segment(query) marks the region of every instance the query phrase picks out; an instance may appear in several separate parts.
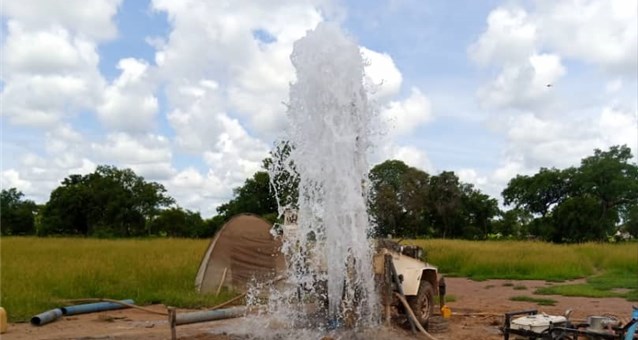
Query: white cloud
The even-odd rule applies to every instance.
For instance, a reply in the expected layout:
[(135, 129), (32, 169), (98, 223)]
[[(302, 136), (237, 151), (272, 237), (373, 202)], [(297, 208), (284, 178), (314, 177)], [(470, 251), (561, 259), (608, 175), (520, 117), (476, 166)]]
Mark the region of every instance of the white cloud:
[(638, 2), (622, 0), (592, 0), (586, 1), (570, 0), (562, 1), (540, 0), (534, 2), (535, 6), (531, 11), (516, 7), (499, 7), (490, 12), (487, 21), (487, 30), (469, 47), (468, 52), (471, 58), (481, 65), (518, 63), (537, 51), (549, 50), (565, 58), (570, 58), (598, 65), (610, 73), (627, 76), (634, 75), (638, 70), (638, 22), (635, 17), (638, 10)]
[[(628, 80), (627, 75), (636, 73), (638, 30), (635, 14), (638, 9), (635, 1), (552, 1), (538, 0), (531, 9), (498, 7), (489, 14), (486, 31), (468, 49), (468, 56), (481, 66), (489, 66), (497, 71), (495, 78), (479, 88), (476, 95), (483, 106), (490, 109), (490, 125), (506, 135), (507, 146), (502, 155), (501, 165), (488, 176), (488, 186), (504, 186), (514, 175), (534, 173), (541, 167), (556, 167), (561, 168), (578, 165), (582, 158), (592, 154), (593, 149), (619, 144), (627, 144), (635, 148), (637, 139), (635, 112), (626, 108), (635, 106), (635, 94), (626, 96), (627, 89), (635, 87), (635, 78)], [(577, 70), (578, 78), (568, 79), (567, 68), (579, 62), (597, 66), (604, 72), (585, 74)], [(595, 91), (606, 92), (604, 96), (594, 95)], [(474, 174), (468, 173), (467, 178), (473, 178)]]
[(491, 176), (491, 181), (495, 183), (498, 187), (504, 188), (509, 181), (517, 175), (524, 175), (530, 172), (517, 160), (513, 159), (505, 159), (499, 167), (495, 170)]
[(399, 93), (402, 82), (402, 76), (400, 72), (397, 68), (391, 56), (386, 53), (380, 53), (364, 47), (360, 47), (362, 56), (366, 64), (365, 69), (365, 83), (366, 87), (372, 94), (371, 99), (382, 102), (387, 100)]
[(152, 130), (154, 126), (156, 114), (158, 110), (158, 99), (153, 95), (152, 88), (149, 83), (148, 74), (149, 65), (144, 61), (131, 58), (127, 58), (119, 61), (117, 67), (121, 72), (120, 76), (114, 80), (112, 84), (105, 89), (103, 102), (97, 109), (98, 116), (105, 126), (117, 131), (134, 132), (146, 132)]
[[(42, 127), (52, 127), (62, 119), (77, 112), (81, 109), (95, 106), (103, 85), (103, 80), (97, 69), (99, 59), (94, 42), (70, 34), (63, 28), (57, 27), (47, 31), (27, 31), (18, 20), (9, 20), (7, 37), (3, 45), (3, 55), (2, 66), (4, 70), (2, 77), (5, 85), (0, 96), (3, 103), (3, 112), (13, 124)], [(61, 53), (51, 53), (52, 49)]]
[(535, 55), (530, 56), (526, 63), (505, 65), (502, 71), (496, 79), (478, 91), (478, 97), (482, 104), (490, 108), (538, 109), (547, 106), (552, 103), (555, 84), (566, 72), (559, 56), (550, 54)]
[(466, 169), (461, 169), (455, 172), (462, 182), (474, 184), (475, 186), (480, 187), (486, 185), (488, 181), (487, 177), (479, 175), (475, 169), (471, 169), (465, 168)]
[[(114, 38), (117, 34), (117, 28), (111, 19), (115, 14), (122, 0), (96, 0), (88, 2), (83, 0), (66, 0), (63, 5), (57, 2), (53, 2), (33, 0), (22, 0), (18, 1), (4, 1), (2, 5), (3, 9), (3, 16), (19, 18), (29, 30), (46, 30), (55, 26), (66, 26), (75, 33), (92, 39), (101, 40)], [(49, 57), (56, 53), (48, 53)]]
[(617, 145), (621, 145), (625, 144), (631, 148), (635, 155), (638, 154), (638, 113), (634, 108), (634, 112), (617, 108), (605, 107), (600, 116), (598, 123), (600, 127), (602, 141), (606, 146)]
[(512, 118), (509, 123), (508, 136), (510, 143), (509, 153), (519, 159), (524, 169), (537, 171), (540, 167), (555, 166), (561, 168), (578, 164), (581, 158), (591, 153), (597, 145), (597, 132), (590, 124), (590, 118), (562, 117), (568, 119), (561, 119), (556, 117), (540, 118), (532, 114), (524, 114)]
[(619, 92), (622, 88), (623, 87), (623, 83), (621, 78), (617, 78), (615, 79), (607, 82), (605, 86), (605, 92), (612, 94)]
[[(176, 87), (174, 78), (191, 85), (203, 78), (214, 80), (225, 92), (217, 94), (215, 110), (240, 117), (248, 129), (259, 138), (271, 139), (279, 134), (284, 125), (285, 107), (282, 103), (287, 99), (288, 85), (294, 78), (294, 70), (289, 58), (293, 42), (304, 35), (306, 31), (315, 27), (323, 18), (312, 2), (285, 1), (262, 3), (236, 1), (226, 6), (213, 2), (194, 2), (186, 7), (171, 1), (153, 1), (154, 9), (168, 14), (172, 29), (169, 39), (160, 44), (156, 56), (160, 74)], [(178, 95), (169, 95), (171, 103), (182, 117), (190, 115)], [(263, 39), (264, 34), (271, 39)], [(199, 120), (193, 117), (192, 122)]]
[(426, 171), (424, 172), (432, 173), (434, 172), (434, 168), (425, 151), (419, 148), (409, 145), (404, 146), (400, 146), (394, 150), (394, 156), (391, 158), (400, 160), (409, 165), (420, 169)]
[(469, 47), (468, 52), (471, 58), (478, 63), (482, 65), (509, 63), (527, 59), (535, 50), (535, 46), (537, 38), (537, 29), (526, 11), (520, 8), (504, 8), (500, 7), (491, 11), (487, 19), (487, 29), (476, 42)]
[(213, 172), (209, 171), (206, 175), (202, 175), (198, 170), (189, 167), (179, 172), (169, 180), (164, 183), (169, 193), (181, 205), (191, 209), (195, 208), (201, 211), (202, 215), (205, 217), (216, 215), (215, 208), (227, 199), (228, 190), (224, 184)]
[(96, 143), (92, 145), (93, 151), (101, 158), (129, 164), (140, 163), (154, 163), (171, 160), (171, 153), (168, 142), (165, 137), (149, 134), (142, 139), (133, 137), (125, 133), (114, 133), (108, 135), (105, 143)]
[(4, 189), (15, 188), (19, 191), (26, 193), (31, 193), (32, 186), (30, 182), (21, 178), (20, 173), (14, 169), (8, 169), (0, 172), (0, 186)]
[(401, 101), (391, 101), (381, 112), (381, 117), (384, 121), (388, 122), (391, 132), (400, 135), (405, 135), (409, 134), (423, 124), (429, 121), (432, 117), (431, 105), (429, 99), (417, 88), (412, 88), (409, 97)]
[(376, 152), (371, 158), (371, 164), (380, 163), (390, 159), (399, 160), (410, 166), (420, 169), (431, 174), (435, 172), (435, 168), (423, 148), (421, 148), (411, 145), (401, 145), (394, 141), (384, 141), (376, 151)]
[(187, 207), (200, 207), (211, 215), (215, 206), (231, 196), (232, 190), (260, 168), (262, 159), (267, 156), (268, 144), (264, 142), (280, 134), (284, 127), (285, 107), (282, 103), (287, 100), (289, 82), (294, 81), (294, 70), (290, 61), (292, 43), (318, 24), (323, 18), (312, 2), (285, 1), (262, 3), (238, 1), (222, 6), (216, 2), (195, 1), (186, 6), (174, 1), (152, 1), (155, 10), (167, 13), (172, 29), (167, 40), (154, 39), (158, 75), (167, 85), (167, 95), (170, 107), (167, 119), (174, 130), (177, 150), (201, 157), (208, 170), (206, 174), (194, 168), (189, 168), (180, 172), (166, 184), (172, 194)]
[(636, 61), (638, 57), (638, 22), (636, 18), (638, 11), (638, 1), (610, 0), (585, 1), (570, 0), (566, 1), (539, 1), (535, 15), (541, 38), (548, 47), (567, 57), (578, 59), (600, 66), (609, 72), (635, 78), (638, 67)]

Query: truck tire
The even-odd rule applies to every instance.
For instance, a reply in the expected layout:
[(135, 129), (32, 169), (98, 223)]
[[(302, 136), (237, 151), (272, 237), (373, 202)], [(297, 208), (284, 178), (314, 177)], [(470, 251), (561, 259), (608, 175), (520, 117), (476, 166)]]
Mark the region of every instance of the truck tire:
[(428, 319), (433, 315), (434, 309), (434, 291), (433, 287), (429, 281), (421, 280), (418, 292), (416, 296), (409, 296), (407, 300), (415, 315), (417, 319), (423, 327), (427, 326)]

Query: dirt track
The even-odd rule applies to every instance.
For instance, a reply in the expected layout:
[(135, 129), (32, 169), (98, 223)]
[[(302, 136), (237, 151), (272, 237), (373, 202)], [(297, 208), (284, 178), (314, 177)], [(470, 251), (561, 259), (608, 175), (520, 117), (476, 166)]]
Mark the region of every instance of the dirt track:
[[(434, 335), (441, 340), (464, 339), (490, 340), (495, 339), (502, 339), (498, 327), (503, 324), (503, 312), (533, 308), (551, 314), (560, 315), (567, 309), (573, 309), (572, 319), (584, 319), (590, 315), (612, 314), (622, 318), (629, 318), (632, 304), (624, 299), (610, 298), (605, 299), (551, 296), (550, 298), (557, 301), (556, 306), (538, 306), (534, 303), (510, 301), (510, 297), (520, 295), (533, 296), (533, 292), (536, 288), (552, 284), (541, 281), (512, 281), (517, 286), (523, 286), (527, 288), (516, 290), (511, 286), (504, 286), (509, 280), (493, 280), (477, 282), (462, 278), (446, 278), (448, 294), (456, 296), (456, 301), (448, 303), (454, 313), (449, 323), (449, 331)], [(34, 327), (27, 323), (10, 324), (8, 332), (0, 337), (3, 340), (18, 339), (22, 340), (31, 339), (170, 339), (170, 332), (166, 317), (137, 310), (127, 309), (69, 317), (41, 327)], [(246, 331), (246, 319), (235, 319), (187, 325), (177, 327), (178, 339), (209, 339), (216, 340), (246, 338), (232, 335), (242, 333), (238, 330)], [(342, 338), (383, 339), (411, 338), (409, 332), (399, 329), (380, 329), (370, 333), (357, 335), (351, 334), (341, 336)], [(150, 308), (160, 311), (165, 311), (164, 305), (155, 305)], [(259, 330), (249, 329), (250, 333), (255, 334), (254, 338), (260, 339)]]

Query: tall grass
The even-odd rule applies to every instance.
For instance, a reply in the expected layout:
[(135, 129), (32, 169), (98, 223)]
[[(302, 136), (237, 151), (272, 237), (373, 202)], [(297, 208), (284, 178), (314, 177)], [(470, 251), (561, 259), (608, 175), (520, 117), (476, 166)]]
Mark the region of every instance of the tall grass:
[[(64, 299), (95, 298), (103, 297), (117, 299), (132, 298), (139, 304), (158, 302), (179, 307), (198, 307), (215, 305), (229, 296), (198, 295), (194, 290), (194, 280), (199, 262), (209, 240), (171, 239), (139, 239), (113, 240), (70, 238), (39, 238), (3, 237), (0, 241), (0, 304), (7, 310), (11, 321), (23, 321), (35, 314), (62, 305)], [(560, 280), (588, 277), (592, 285), (601, 289), (626, 288), (632, 289), (628, 297), (638, 294), (638, 250), (638, 244), (605, 244), (555, 245), (537, 242), (504, 241), (413, 240), (403, 243), (420, 245), (426, 250), (428, 261), (438, 266), (441, 272), (476, 279), (494, 278)]]
[(463, 276), (478, 280), (495, 278), (506, 279), (535, 279), (559, 281), (587, 277), (604, 272), (618, 272), (638, 282), (638, 244), (634, 243), (612, 244), (597, 244), (593, 243), (570, 245), (559, 245), (540, 242), (520, 241), (474, 241), (433, 239), (435, 240), (409, 240), (402, 243), (419, 245), (425, 249), (428, 261), (438, 266), (440, 271), (452, 275)]
[(134, 299), (137, 304), (156, 302), (183, 307), (196, 307), (214, 304), (229, 297), (201, 296), (194, 291), (194, 280), (200, 259), (208, 244), (207, 240), (173, 239), (110, 240), (71, 238), (30, 238), (4, 237), (0, 240), (1, 252), (0, 262), (1, 266), (0, 301), (12, 321), (26, 321), (34, 314), (63, 305), (63, 299), (95, 298)]

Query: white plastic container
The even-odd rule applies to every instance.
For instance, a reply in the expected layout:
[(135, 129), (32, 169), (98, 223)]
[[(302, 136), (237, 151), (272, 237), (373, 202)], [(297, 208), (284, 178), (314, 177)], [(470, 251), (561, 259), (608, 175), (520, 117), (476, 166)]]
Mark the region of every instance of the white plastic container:
[(567, 320), (565, 316), (557, 316), (542, 314), (537, 314), (518, 318), (512, 321), (510, 328), (513, 329), (526, 330), (531, 331), (536, 333), (540, 333), (549, 328), (550, 324), (564, 324)]

